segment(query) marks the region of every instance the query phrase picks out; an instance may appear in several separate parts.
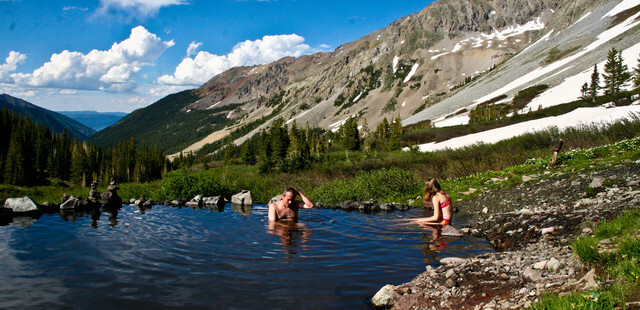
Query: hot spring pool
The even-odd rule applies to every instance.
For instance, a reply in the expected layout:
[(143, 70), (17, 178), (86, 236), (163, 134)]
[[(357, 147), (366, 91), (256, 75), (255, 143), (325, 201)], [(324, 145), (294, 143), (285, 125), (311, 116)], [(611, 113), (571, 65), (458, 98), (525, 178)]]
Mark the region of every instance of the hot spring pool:
[[(437, 266), (440, 258), (451, 256), (468, 257), (492, 251), (490, 245), (484, 240), (469, 236), (459, 239), (433, 241), (431, 232), (417, 226), (398, 226), (393, 219), (423, 216), (423, 209), (370, 214), (323, 209), (301, 210), (299, 223), (292, 226), (268, 227), (267, 206), (258, 204), (244, 209), (228, 204), (223, 210), (180, 208), (158, 206), (142, 211), (133, 206), (125, 205), (117, 213), (97, 212), (90, 214), (44, 214), (39, 219), (15, 218), (13, 223), (0, 227), (0, 308), (50, 308), (132, 309), (149, 308), (265, 309), (346, 309), (371, 308), (370, 299), (385, 283), (398, 284), (410, 281), (428, 265)], [(454, 223), (459, 228), (467, 220), (459, 214)]]

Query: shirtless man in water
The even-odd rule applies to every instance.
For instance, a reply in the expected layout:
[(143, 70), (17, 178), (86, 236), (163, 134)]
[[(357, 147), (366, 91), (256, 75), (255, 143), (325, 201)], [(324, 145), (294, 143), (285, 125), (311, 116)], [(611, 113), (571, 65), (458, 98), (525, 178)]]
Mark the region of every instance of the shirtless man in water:
[[(268, 209), (268, 221), (291, 220), (297, 220), (299, 208), (310, 209), (314, 207), (314, 204), (302, 193), (298, 190), (292, 187), (286, 189), (282, 195), (281, 200), (269, 204)], [(298, 194), (301, 197), (302, 201), (294, 200)]]

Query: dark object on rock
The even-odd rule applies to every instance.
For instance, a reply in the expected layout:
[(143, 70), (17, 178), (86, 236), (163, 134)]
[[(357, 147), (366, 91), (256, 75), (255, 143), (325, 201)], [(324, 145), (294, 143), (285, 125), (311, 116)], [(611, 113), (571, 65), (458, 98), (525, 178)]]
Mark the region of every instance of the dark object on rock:
[(71, 196), (65, 193), (62, 196), (60, 201), (59, 204), (62, 204), (67, 201), (70, 197)]
[(232, 196), (231, 199), (232, 204), (247, 205), (253, 205), (252, 201), (251, 192), (247, 190), (242, 190), (241, 192)]
[(99, 203), (101, 198), (101, 196), (98, 190), (97, 189), (97, 182), (95, 181), (94, 180), (91, 184), (91, 189), (89, 193), (89, 197), (86, 199), (91, 203)]
[(556, 164), (560, 150), (562, 149), (563, 143), (563, 139), (560, 139), (553, 148), (552, 150), (553, 152), (553, 157), (552, 161), (548, 167), (549, 168), (551, 168)]
[(40, 205), (42, 211), (45, 212), (53, 213), (59, 210), (59, 204), (54, 203), (50, 202), (45, 202)]
[(9, 198), (5, 201), (4, 208), (11, 209), (14, 214), (19, 213), (36, 213), (40, 211), (38, 204), (33, 201), (30, 197), (26, 196), (21, 198)]
[(119, 188), (116, 182), (112, 181), (108, 187), (107, 190), (109, 191), (105, 193), (102, 193), (101, 197), (104, 202), (104, 207), (111, 208), (120, 208), (122, 205), (122, 198), (118, 196), (117, 191)]

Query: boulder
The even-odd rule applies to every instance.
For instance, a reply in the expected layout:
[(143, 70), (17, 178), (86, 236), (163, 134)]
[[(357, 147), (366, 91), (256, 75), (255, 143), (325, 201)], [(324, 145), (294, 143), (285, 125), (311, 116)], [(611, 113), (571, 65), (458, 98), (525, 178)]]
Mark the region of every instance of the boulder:
[(214, 206), (218, 207), (223, 206), (226, 202), (223, 196), (213, 196), (211, 197), (203, 197), (202, 200), (203, 205), (208, 206)]
[(389, 284), (387, 284), (378, 291), (372, 298), (372, 302), (375, 307), (387, 307), (391, 306), (395, 298), (399, 297), (399, 295), (396, 291), (396, 286)]
[(243, 191), (239, 193), (234, 195), (231, 197), (231, 201), (233, 204), (248, 205), (252, 205), (252, 201), (251, 192), (247, 190), (243, 190)]
[(65, 202), (60, 205), (60, 209), (63, 210), (71, 210), (76, 208), (78, 207), (79, 199), (73, 196), (70, 196)]
[(21, 198), (8, 198), (5, 202), (4, 207), (12, 210), (13, 213), (31, 213), (39, 211), (38, 204), (33, 201), (30, 197), (26, 196)]
[(200, 195), (198, 195), (196, 196), (186, 203), (187, 206), (192, 207), (201, 207), (202, 205), (202, 196)]

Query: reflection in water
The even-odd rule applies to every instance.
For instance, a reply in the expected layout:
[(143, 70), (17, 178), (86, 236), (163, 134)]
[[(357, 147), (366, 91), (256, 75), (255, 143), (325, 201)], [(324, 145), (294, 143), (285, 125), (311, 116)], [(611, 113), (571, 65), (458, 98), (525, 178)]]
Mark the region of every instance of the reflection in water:
[(300, 248), (304, 249), (308, 247), (307, 242), (312, 234), (312, 229), (303, 224), (293, 220), (285, 221), (269, 221), (267, 232), (271, 234), (281, 236), (281, 243), (284, 247), (285, 252), (292, 255), (297, 254), (296, 249)]
[(445, 250), (447, 245), (441, 234), (441, 228), (427, 225), (422, 225), (420, 226), (432, 234), (422, 233), (422, 239), (426, 241), (425, 245), (423, 247), (422, 251), (425, 256), (431, 259), (431, 261), (437, 261), (436, 254), (440, 253)]
[(253, 206), (254, 205), (252, 205), (232, 204), (231, 206), (232, 210), (241, 214), (245, 216), (250, 216), (252, 212)]
[(119, 208), (107, 207), (106, 203), (105, 206), (102, 207), (100, 211), (101, 211), (104, 213), (108, 213), (110, 214), (109, 218), (109, 222), (110, 222), (109, 226), (114, 227), (116, 227), (118, 223), (118, 218), (117, 218), (119, 210)]

